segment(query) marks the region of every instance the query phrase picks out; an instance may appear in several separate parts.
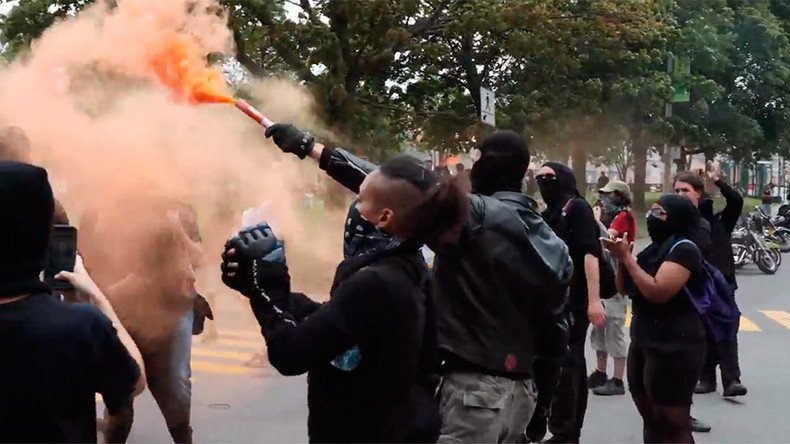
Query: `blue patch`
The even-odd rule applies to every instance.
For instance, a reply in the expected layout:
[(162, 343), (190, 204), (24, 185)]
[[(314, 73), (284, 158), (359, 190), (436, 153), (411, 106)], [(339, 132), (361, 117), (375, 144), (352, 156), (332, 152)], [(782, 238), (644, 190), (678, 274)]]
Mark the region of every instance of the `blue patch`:
[(352, 371), (357, 368), (361, 360), (361, 352), (358, 346), (354, 346), (346, 351), (342, 354), (335, 358), (331, 363), (335, 367), (342, 371)]

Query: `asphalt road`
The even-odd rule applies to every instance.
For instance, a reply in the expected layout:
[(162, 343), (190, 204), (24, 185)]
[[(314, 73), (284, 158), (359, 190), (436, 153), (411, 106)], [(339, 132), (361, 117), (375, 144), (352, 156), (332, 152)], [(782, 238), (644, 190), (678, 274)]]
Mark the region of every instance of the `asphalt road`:
[[(198, 338), (193, 347), (193, 424), (196, 442), (213, 443), (273, 443), (306, 442), (306, 386), (304, 377), (284, 378), (269, 369), (248, 369), (243, 363), (264, 345), (243, 305), (229, 296), (218, 302), (219, 341), (204, 345)], [(740, 344), (743, 379), (749, 390), (748, 395), (735, 401), (724, 400), (719, 393), (696, 396), (692, 414), (714, 426), (712, 433), (696, 435), (697, 441), (703, 443), (790, 442), (790, 421), (786, 420), (790, 404), (790, 296), (790, 265), (785, 264), (775, 276), (765, 276), (752, 266), (739, 273), (740, 288), (737, 296), (744, 318), (741, 323)], [(591, 395), (582, 441), (590, 443), (641, 442), (641, 421), (628, 395), (603, 398)], [(169, 437), (156, 405), (146, 392), (136, 403), (135, 423), (129, 442), (147, 443), (169, 442)], [(592, 369), (594, 353), (588, 351), (588, 362)]]

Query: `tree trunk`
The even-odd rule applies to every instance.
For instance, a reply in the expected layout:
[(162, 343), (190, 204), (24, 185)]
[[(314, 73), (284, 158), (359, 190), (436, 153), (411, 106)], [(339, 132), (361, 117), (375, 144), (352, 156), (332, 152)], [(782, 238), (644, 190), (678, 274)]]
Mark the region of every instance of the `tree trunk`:
[(680, 172), (685, 171), (687, 167), (687, 156), (685, 152), (686, 151), (681, 151), (681, 155), (679, 159), (675, 160), (676, 165), (677, 167), (677, 171)]
[(646, 186), (645, 182), (646, 178), (646, 166), (648, 149), (648, 145), (640, 134), (634, 139), (632, 146), (634, 158), (634, 181), (632, 189), (633, 197), (633, 203), (634, 209), (638, 212), (642, 212), (646, 210), (645, 198)]
[(588, 186), (586, 176), (586, 168), (587, 154), (583, 146), (578, 143), (572, 142), (571, 145), (571, 159), (575, 178), (577, 183), (577, 187), (582, 196), (586, 196)]

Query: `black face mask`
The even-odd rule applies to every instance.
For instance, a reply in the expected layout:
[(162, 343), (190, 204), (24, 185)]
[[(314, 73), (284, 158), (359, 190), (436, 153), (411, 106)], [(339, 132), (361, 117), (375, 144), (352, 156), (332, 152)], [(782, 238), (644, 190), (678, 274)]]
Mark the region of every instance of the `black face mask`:
[(647, 229), (650, 237), (653, 242), (661, 242), (669, 238), (673, 234), (673, 230), (669, 222), (652, 215), (647, 216)]
[(550, 206), (560, 202), (566, 193), (560, 183), (555, 179), (539, 179), (538, 184), (541, 195), (546, 204)]
[(358, 210), (358, 199), (349, 207), (344, 235), (344, 240), (343, 247), (345, 259), (370, 253), (392, 247), (397, 244), (397, 240), (391, 236), (378, 230), (374, 225), (363, 219)]

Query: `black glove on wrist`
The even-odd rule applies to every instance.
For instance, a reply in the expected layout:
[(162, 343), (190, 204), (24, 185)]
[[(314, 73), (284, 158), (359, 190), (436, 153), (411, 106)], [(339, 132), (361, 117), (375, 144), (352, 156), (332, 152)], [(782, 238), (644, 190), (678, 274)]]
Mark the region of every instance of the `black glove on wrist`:
[(274, 317), (279, 317), (294, 325), (294, 321), (282, 310), (287, 307), (290, 294), (290, 284), (283, 243), (276, 238), (268, 224), (264, 223), (244, 231), (227, 242), (223, 253), (222, 280), (227, 286), (240, 292), (250, 298), (256, 315), (260, 319), (268, 320)]
[(265, 291), (265, 284), (271, 281), (282, 282), (284, 277), (287, 283), (287, 269), (284, 248), (284, 244), (276, 238), (268, 224), (263, 223), (255, 227), (242, 231), (227, 242), (222, 256), (223, 260), (221, 268), (223, 282), (229, 287), (236, 290), (249, 297), (258, 292), (255, 288), (256, 278), (260, 290)]
[(273, 125), (266, 129), (265, 136), (272, 139), (277, 146), (284, 152), (294, 154), (302, 160), (309, 155), (315, 145), (315, 141), (314, 137), (302, 131), (290, 124), (278, 124)]

